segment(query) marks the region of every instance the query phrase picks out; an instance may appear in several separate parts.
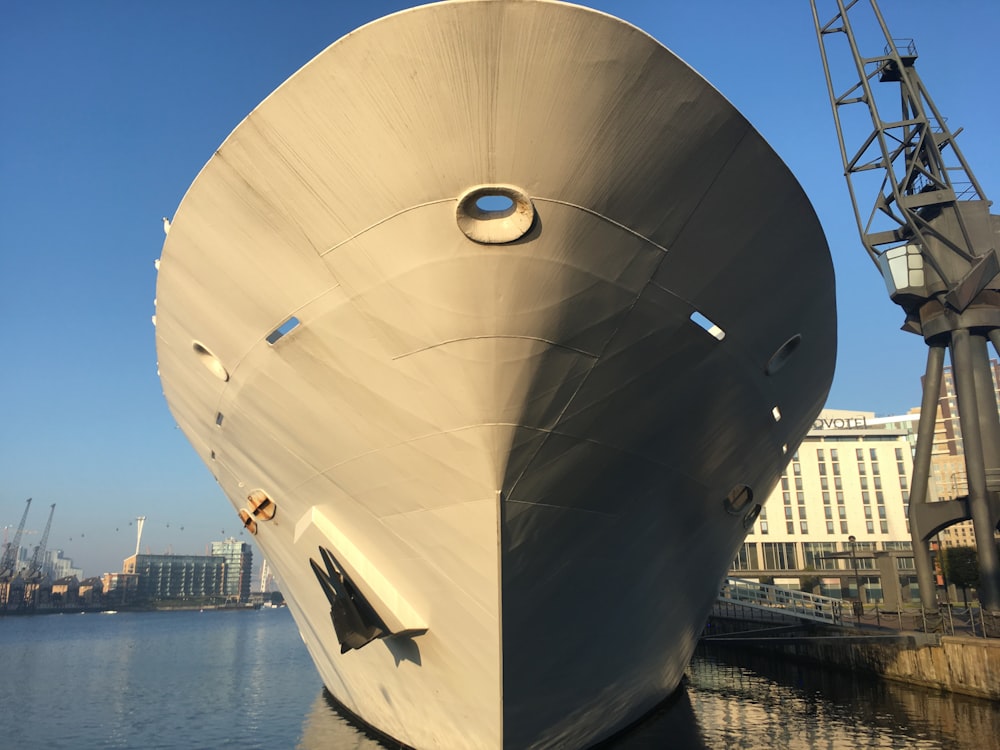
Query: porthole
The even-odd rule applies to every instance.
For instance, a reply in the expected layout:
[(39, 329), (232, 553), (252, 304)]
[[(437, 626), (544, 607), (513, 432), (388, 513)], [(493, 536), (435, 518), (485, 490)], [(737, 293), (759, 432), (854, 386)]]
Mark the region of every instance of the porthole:
[(217, 356), (212, 353), (208, 348), (199, 342), (195, 341), (192, 346), (194, 351), (203, 365), (214, 375), (225, 383), (229, 378), (229, 373)]
[(725, 334), (724, 330), (697, 310), (690, 315), (690, 320), (705, 330), (705, 331), (718, 340), (721, 341), (725, 338)]
[(459, 198), (456, 213), (456, 221), (460, 230), (470, 239), (481, 244), (506, 244), (520, 239), (531, 229), (535, 218), (534, 206), (526, 194), (516, 187), (507, 185), (482, 185), (469, 190)]
[(765, 371), (767, 375), (773, 375), (779, 371), (786, 363), (790, 356), (794, 353), (801, 343), (801, 334), (795, 334), (782, 344), (774, 353), (769, 360)]
[(762, 509), (762, 504), (755, 504), (746, 514), (743, 518), (742, 524), (745, 530), (749, 530), (756, 521)]
[(283, 323), (269, 334), (266, 338), (267, 342), (272, 345), (296, 328), (301, 322), (294, 316), (289, 318)]
[(753, 492), (749, 486), (740, 484), (735, 486), (728, 494), (724, 500), (724, 506), (727, 512), (733, 515), (739, 515), (743, 510), (753, 499)]

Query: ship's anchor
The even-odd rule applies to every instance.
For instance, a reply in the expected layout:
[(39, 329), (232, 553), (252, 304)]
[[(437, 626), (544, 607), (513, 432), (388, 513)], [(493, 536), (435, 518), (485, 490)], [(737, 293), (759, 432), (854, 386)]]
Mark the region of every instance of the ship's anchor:
[(366, 598), (361, 593), (329, 550), (319, 546), (319, 551), (325, 566), (325, 570), (310, 557), (310, 564), (331, 606), (330, 615), (338, 640), (341, 645), (341, 653), (361, 648), (375, 640), (392, 634)]

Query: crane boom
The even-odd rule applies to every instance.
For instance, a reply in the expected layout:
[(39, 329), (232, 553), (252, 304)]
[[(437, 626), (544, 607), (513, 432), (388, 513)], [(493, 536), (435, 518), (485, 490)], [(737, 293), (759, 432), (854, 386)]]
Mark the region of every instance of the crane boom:
[(0, 560), (0, 579), (12, 576), (16, 573), (17, 556), (20, 545), (21, 538), (32, 499), (28, 498), (16, 532), (12, 541), (6, 547), (2, 560)]
[(39, 543), (35, 548), (28, 570), (27, 577), (30, 578), (41, 574), (42, 562), (45, 551), (54, 512), (55, 504), (53, 503), (50, 508), (50, 514), (46, 525)]
[[(1000, 217), (988, 213), (991, 206), (956, 141), (959, 130), (951, 131), (916, 71), (917, 49), (911, 40), (893, 39), (875, 0), (810, 0), (844, 171), (862, 244), (881, 272), (891, 297), (906, 313), (903, 329), (923, 336), (929, 348), (908, 513), (917, 576), (924, 608), (936, 612), (937, 606), (927, 541), (941, 529), (963, 520), (973, 520), (980, 570), (980, 600), (985, 608), (1000, 612), (1000, 558), (992, 538), (1000, 520), (1000, 422), (989, 367), (987, 340), (1000, 352)], [(950, 353), (965, 453), (968, 495), (954, 501), (929, 503), (930, 470), (936, 412), (946, 348)], [(885, 43), (881, 55), (863, 56), (851, 21), (867, 6)], [(830, 54), (843, 40), (851, 59), (851, 85), (836, 82)], [(886, 120), (878, 103), (887, 94), (901, 106), (900, 115)], [(820, 21), (819, 3), (837, 8), (830, 21)]]
[[(923, 333), (918, 309), (929, 299), (936, 297), (952, 311), (963, 313), (984, 289), (1000, 293), (1000, 267), (996, 250), (997, 217), (990, 217), (988, 199), (956, 142), (960, 130), (952, 132), (916, 70), (917, 49), (912, 39), (893, 39), (875, 0), (868, 2), (835, 0), (836, 11), (830, 21), (821, 22), (817, 0), (812, 0), (812, 11), (837, 132), (843, 166), (862, 242), (888, 284), (892, 298), (906, 310), (908, 331)], [(860, 50), (850, 17), (868, 5), (885, 44), (880, 55), (864, 56)], [(836, 81), (830, 61), (841, 39), (846, 39), (852, 71), (850, 86)], [(891, 100), (900, 112), (885, 119), (878, 102)]]

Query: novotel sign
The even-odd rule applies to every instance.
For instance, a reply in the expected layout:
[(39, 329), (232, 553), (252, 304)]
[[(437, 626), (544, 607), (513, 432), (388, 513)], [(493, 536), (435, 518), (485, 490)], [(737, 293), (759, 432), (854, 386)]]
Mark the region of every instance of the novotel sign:
[(821, 417), (815, 420), (813, 426), (813, 430), (832, 430), (855, 429), (863, 429), (867, 427), (866, 417), (862, 416), (844, 417), (825, 418)]

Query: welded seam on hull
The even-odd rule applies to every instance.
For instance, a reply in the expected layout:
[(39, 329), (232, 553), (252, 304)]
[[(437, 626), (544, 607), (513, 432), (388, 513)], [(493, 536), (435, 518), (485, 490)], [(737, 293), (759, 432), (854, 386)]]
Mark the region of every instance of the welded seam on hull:
[(514, 339), (538, 341), (547, 345), (568, 351), (593, 359), (598, 358), (598, 354), (559, 343), (545, 338), (523, 335), (483, 335), (462, 337), (443, 341), (392, 357), (394, 361), (450, 344), (466, 341), (498, 339)]
[(572, 208), (595, 217), (611, 225), (656, 248), (665, 254), (669, 252), (667, 248), (626, 225), (620, 223), (602, 213), (578, 204), (553, 198), (536, 198), (531, 200), (542, 203), (550, 203)]
[(438, 199), (407, 207), (387, 216), (364, 228), (349, 237), (344, 239), (318, 254), (321, 258), (333, 252), (342, 246), (351, 242), (385, 223), (399, 216), (424, 207), (444, 203), (453, 203), (457, 202), (457, 197), (448, 197), (446, 198)]
[(497, 601), (497, 616), (498, 648), (497, 652), (498, 662), (498, 698), (497, 705), (498, 711), (499, 747), (504, 748), (504, 718), (505, 714), (504, 701), (504, 629), (503, 606), (504, 599), (503, 592), (503, 571), (504, 533), (505, 526), (504, 511), (505, 505), (502, 490), (498, 488), (495, 493), (496, 505), (496, 545), (497, 585), (496, 589)]

